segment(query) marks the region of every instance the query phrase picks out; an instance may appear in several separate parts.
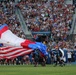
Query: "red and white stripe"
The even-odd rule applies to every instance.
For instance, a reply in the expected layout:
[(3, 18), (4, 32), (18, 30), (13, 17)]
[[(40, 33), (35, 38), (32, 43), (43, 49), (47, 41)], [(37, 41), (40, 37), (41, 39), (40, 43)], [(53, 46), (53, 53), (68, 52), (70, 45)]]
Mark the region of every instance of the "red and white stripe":
[(22, 55), (30, 54), (33, 50), (31, 49), (27, 49), (19, 47), (0, 47), (0, 59), (8, 59), (15, 58)]

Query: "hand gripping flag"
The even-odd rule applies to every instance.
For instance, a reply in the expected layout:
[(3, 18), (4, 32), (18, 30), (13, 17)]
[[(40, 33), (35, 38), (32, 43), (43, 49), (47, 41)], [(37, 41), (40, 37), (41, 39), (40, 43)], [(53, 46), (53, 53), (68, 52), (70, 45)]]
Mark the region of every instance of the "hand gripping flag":
[[(2, 55), (0, 58), (3, 57), (3, 58), (12, 58), (12, 57), (17, 57), (17, 56), (20, 56), (20, 55), (27, 54), (31, 53), (32, 51), (34, 51), (34, 50), (39, 49), (41, 51), (41, 53), (43, 53), (45, 55), (49, 54), (47, 53), (47, 48), (46, 45), (43, 44), (43, 43), (40, 42), (33, 42), (33, 41), (26, 39), (21, 38), (12, 33), (11, 31), (8, 29), (8, 25), (7, 24), (4, 24), (0, 26), (0, 43), (2, 43), (8, 46), (11, 46), (15, 48), (15, 50), (18, 50), (18, 48), (15, 47), (19, 47), (19, 48), (22, 48), (22, 50), (21, 51), (25, 51), (22, 54), (16, 55), (13, 54), (13, 55), (11, 55), (12, 54), (12, 50), (10, 49), (11, 51), (10, 52), (11, 52), (11, 54), (10, 55), (7, 55), (8, 57), (4, 56), (4, 54), (9, 53), (9, 50), (2, 52), (2, 49), (1, 49), (2, 47), (0, 48), (0, 55)], [(6, 49), (3, 49), (3, 50), (6, 50)], [(6, 52), (6, 53), (3, 53)], [(14, 53), (17, 54), (17, 53)], [(29, 50), (31, 50), (29, 51)], [(14, 50), (13, 51), (14, 51)], [(27, 50), (28, 50), (28, 51)], [(18, 53), (19, 53), (19, 52)], [(13, 56), (14, 55), (14, 56)], [(9, 57), (10, 56), (10, 57)]]

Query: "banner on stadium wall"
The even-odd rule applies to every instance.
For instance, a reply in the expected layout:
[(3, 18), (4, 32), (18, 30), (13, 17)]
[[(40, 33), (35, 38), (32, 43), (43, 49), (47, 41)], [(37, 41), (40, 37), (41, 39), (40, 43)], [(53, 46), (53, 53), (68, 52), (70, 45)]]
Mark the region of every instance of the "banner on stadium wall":
[(32, 32), (33, 35), (37, 34), (40, 35), (46, 35), (44, 36), (49, 35), (52, 33), (49, 31), (43, 31), (45, 32), (41, 31), (39, 32)]

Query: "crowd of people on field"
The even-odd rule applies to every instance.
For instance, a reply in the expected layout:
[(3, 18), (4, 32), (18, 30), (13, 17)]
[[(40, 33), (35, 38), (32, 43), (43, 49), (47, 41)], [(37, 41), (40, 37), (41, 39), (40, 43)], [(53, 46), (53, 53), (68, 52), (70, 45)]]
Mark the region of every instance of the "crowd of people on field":
[(33, 65), (35, 67), (39, 66), (37, 65), (46, 66), (46, 64), (50, 64), (54, 66), (54, 67), (59, 65), (60, 66), (62, 67), (66, 65), (67, 64), (71, 64), (71, 63), (76, 61), (75, 58), (76, 60), (75, 56), (76, 57), (75, 53), (76, 55), (76, 52), (72, 51), (67, 51), (66, 55), (64, 56), (63, 57), (64, 54), (60, 51), (61, 47), (60, 49), (57, 45), (57, 47), (55, 47), (55, 49), (49, 51), (47, 56), (44, 56), (38, 49), (32, 52), (30, 52), (32, 53), (28, 55), (24, 55), (9, 59), (0, 59), (0, 65)]

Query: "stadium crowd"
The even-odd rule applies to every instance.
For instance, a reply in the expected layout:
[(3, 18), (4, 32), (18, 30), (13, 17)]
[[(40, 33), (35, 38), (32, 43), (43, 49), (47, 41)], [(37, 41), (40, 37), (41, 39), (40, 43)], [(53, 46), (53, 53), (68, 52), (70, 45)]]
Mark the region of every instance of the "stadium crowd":
[[(74, 13), (75, 6), (71, 4), (65, 4), (65, 1), (63, 0), (50, 0), (50, 2), (46, 0), (21, 0), (16, 6), (14, 0), (12, 0), (8, 2), (7, 1), (3, 2), (5, 1), (0, 2), (0, 25), (4, 24), (5, 23), (6, 23), (11, 31), (18, 36), (22, 38), (26, 38), (22, 29), (19, 21), (15, 13), (16, 7), (18, 7), (21, 11), (23, 16), (24, 16), (27, 27), (28, 25), (29, 30), (34, 31), (50, 31), (52, 36), (50, 41), (49, 38), (51, 37), (44, 38), (46, 39), (42, 42), (47, 45), (48, 48), (47, 51), (50, 52), (50, 50), (56, 48), (54, 47), (59, 47), (63, 49), (64, 50), (76, 50), (76, 40), (74, 43), (70, 40), (68, 40), (69, 32), (72, 26), (71, 27), (72, 23), (72, 19), (73, 20), (72, 18)], [(12, 63), (19, 64), (24, 63), (29, 64), (30, 60), (29, 62), (30, 59), (28, 55), (25, 55), (25, 56), (21, 58), (21, 57), (15, 59), (9, 60), (2, 60), (0, 63), (1, 64), (7, 63), (6, 64)], [(34, 60), (32, 57), (32, 61)], [(38, 37), (38, 35), (35, 36)]]
[[(51, 33), (52, 38), (51, 36), (52, 41), (49, 42), (48, 38), (49, 40), (48, 36), (44, 41), (48, 42), (51, 48), (52, 43), (56, 44), (56, 43), (60, 46), (62, 46), (63, 43), (63, 47), (66, 47), (68, 45), (70, 47), (74, 45), (71, 40), (69, 42), (68, 40), (69, 32), (72, 26), (71, 27), (72, 23), (73, 17), (75, 6), (71, 4), (67, 4), (66, 5), (65, 0), (49, 0), (51, 1), (44, 0), (40, 1), (34, 0), (28, 0), (24, 1), (24, 0), (20, 2), (17, 6), (20, 8), (23, 15), (25, 19), (26, 24), (31, 31), (37, 31), (35, 32), (40, 31), (50, 31)], [(37, 35), (35, 35), (35, 38), (39, 36)]]
[(0, 25), (4, 24), (5, 23), (6, 23), (11, 31), (15, 34), (20, 37), (25, 38), (24, 33), (22, 29), (19, 21), (15, 13), (15, 2), (12, 0), (11, 1), (7, 2), (9, 1), (4, 1), (0, 2)]

